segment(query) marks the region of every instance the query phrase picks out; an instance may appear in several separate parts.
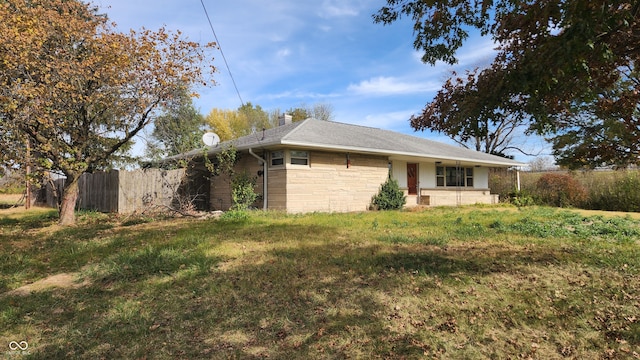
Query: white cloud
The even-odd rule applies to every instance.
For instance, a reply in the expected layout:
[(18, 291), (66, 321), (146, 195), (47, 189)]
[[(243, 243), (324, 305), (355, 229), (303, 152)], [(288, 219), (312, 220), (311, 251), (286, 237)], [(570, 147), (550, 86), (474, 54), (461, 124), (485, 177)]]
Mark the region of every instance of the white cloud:
[(495, 48), (499, 45), (489, 38), (481, 38), (476, 45), (469, 46), (463, 52), (458, 55), (459, 65), (465, 67), (465, 69), (469, 69), (469, 67), (486, 66), (492, 62), (497, 52)]
[(321, 99), (334, 98), (340, 96), (337, 94), (326, 94), (322, 93), (312, 92), (301, 90), (295, 90), (291, 91), (285, 91), (277, 93), (265, 94), (260, 96), (259, 98), (265, 100), (291, 99), (309, 99), (314, 100)]
[(408, 120), (413, 113), (408, 110), (403, 111), (396, 111), (384, 113), (380, 113), (370, 114), (366, 115), (364, 119), (355, 121), (354, 124), (384, 129), (394, 130), (398, 130), (407, 128)]
[[(459, 49), (455, 55), (458, 61), (458, 63), (451, 65), (438, 60), (433, 68), (439, 71), (441, 70), (448, 73), (452, 70), (462, 71), (465, 70), (471, 70), (476, 67), (484, 68), (490, 65), (494, 59), (497, 52), (496, 48), (499, 44), (487, 37), (479, 37), (468, 40), (465, 46)], [(420, 51), (414, 51), (412, 56), (415, 61), (424, 65), (424, 66), (431, 67), (431, 65), (422, 63), (422, 57), (424, 53)]]
[(438, 83), (430, 81), (409, 82), (401, 80), (395, 77), (388, 77), (381, 76), (362, 81), (357, 84), (350, 84), (348, 87), (348, 91), (362, 95), (389, 95), (402, 94), (423, 93), (437, 90), (442, 86)]
[(359, 14), (358, 10), (347, 4), (341, 1), (324, 1), (321, 9), (320, 10), (319, 16), (325, 18), (335, 17), (356, 16)]
[(290, 56), (291, 54), (291, 50), (288, 48), (283, 48), (277, 52), (277, 56), (280, 58), (284, 58)]

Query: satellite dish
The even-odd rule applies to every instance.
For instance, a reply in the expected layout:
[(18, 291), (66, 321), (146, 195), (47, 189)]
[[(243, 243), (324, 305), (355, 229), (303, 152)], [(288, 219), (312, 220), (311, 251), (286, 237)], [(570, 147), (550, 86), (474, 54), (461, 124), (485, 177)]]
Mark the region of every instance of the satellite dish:
[(220, 140), (219, 136), (216, 133), (208, 132), (203, 135), (202, 140), (203, 141), (205, 145), (210, 146), (208, 147), (216, 146), (219, 144)]

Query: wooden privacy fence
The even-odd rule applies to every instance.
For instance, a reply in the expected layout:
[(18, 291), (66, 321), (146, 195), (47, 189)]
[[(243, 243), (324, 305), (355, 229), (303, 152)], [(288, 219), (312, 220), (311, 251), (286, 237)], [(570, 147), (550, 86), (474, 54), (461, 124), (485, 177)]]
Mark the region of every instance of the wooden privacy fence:
[[(192, 203), (198, 209), (202, 210), (202, 204), (207, 204), (209, 188), (204, 177), (191, 174), (184, 169), (169, 170), (155, 169), (141, 169), (143, 170), (126, 171), (114, 170), (107, 172), (84, 173), (79, 180), (79, 192), (77, 204), (78, 209), (93, 210), (103, 212), (126, 213), (139, 212), (170, 207), (175, 208), (183, 205), (186, 199)], [(57, 200), (50, 186), (48, 186), (46, 200), (48, 205), (53, 207), (57, 206)], [(54, 182), (61, 197), (65, 179), (59, 179)]]

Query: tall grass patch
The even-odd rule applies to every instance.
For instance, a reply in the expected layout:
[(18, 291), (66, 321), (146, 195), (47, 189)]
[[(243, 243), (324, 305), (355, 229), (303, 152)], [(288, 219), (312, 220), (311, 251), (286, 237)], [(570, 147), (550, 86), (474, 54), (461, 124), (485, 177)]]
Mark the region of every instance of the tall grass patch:
[(594, 176), (589, 179), (589, 198), (586, 206), (591, 209), (607, 210), (614, 211), (627, 211), (640, 212), (640, 175), (638, 171), (622, 171), (609, 173), (609, 177), (599, 176)]
[[(515, 192), (515, 172), (495, 171), (490, 174), (490, 186), (492, 191), (499, 194), (501, 200), (519, 205), (533, 205), (527, 200), (534, 200), (534, 204), (564, 207), (577, 207), (586, 209), (631, 212), (640, 212), (640, 170), (631, 170), (607, 171), (580, 171), (568, 172), (564, 171), (546, 172), (520, 172), (521, 192)], [(520, 203), (523, 199), (528, 201)]]

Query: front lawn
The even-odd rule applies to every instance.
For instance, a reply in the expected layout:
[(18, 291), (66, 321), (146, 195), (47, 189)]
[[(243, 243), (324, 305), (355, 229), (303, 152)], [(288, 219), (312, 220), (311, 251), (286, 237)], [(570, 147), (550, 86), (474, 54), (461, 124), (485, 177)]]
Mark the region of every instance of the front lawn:
[(189, 359), (194, 358), (298, 358), (305, 359), (372, 358), (554, 359), (561, 358), (598, 359), (640, 358), (640, 220), (620, 216), (588, 215), (563, 209), (499, 207), (439, 208), (415, 211), (293, 215), (260, 211), (236, 220), (179, 220), (125, 219), (89, 212), (79, 213), (79, 225), (68, 229), (57, 226), (54, 212), (38, 208), (28, 211), (0, 210), (0, 344), (6, 357), (25, 356), (32, 359), (107, 358)]

